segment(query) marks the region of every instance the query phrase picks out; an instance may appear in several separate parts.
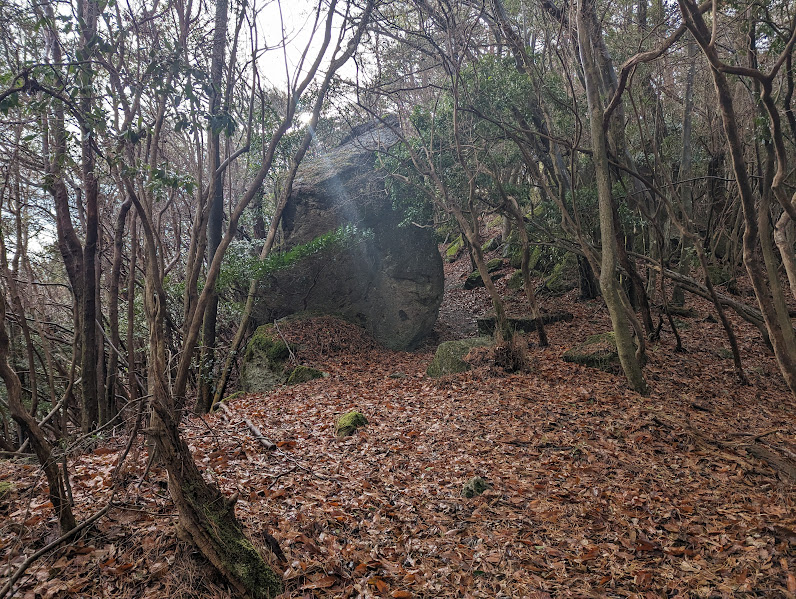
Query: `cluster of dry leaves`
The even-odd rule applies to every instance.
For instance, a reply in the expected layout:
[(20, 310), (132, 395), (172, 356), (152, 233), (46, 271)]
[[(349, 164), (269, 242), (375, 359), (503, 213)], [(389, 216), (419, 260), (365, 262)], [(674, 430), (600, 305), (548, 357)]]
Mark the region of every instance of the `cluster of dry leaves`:
[[(549, 326), (550, 348), (538, 349), (530, 335), (532, 366), (530, 373), (506, 375), (483, 362), (464, 374), (429, 380), (424, 371), (435, 349), (432, 342), (414, 354), (382, 350), (358, 328), (327, 317), (283, 325), (282, 334), (299, 345), (298, 360), (326, 371), (329, 377), (262, 395), (248, 395), (228, 403), (231, 414), (187, 420), (184, 430), (200, 466), (227, 494), (239, 493), (237, 512), (255, 541), (267, 530), (278, 539), (288, 561), (273, 564), (284, 576), (286, 597), (785, 597), (796, 597), (796, 511), (793, 480), (781, 466), (796, 455), (794, 404), (756, 332), (736, 321), (751, 385), (737, 385), (721, 330), (706, 303), (694, 300), (695, 317), (678, 321), (687, 353), (674, 354), (674, 340), (664, 327), (662, 340), (651, 347), (646, 373), (653, 391), (647, 398), (628, 391), (621, 377), (561, 361), (561, 354), (579, 340), (610, 327), (601, 302), (578, 302), (574, 292), (562, 298), (542, 299), (542, 305), (573, 311), (575, 320)], [(140, 445), (125, 462), (123, 491), (115, 508), (86, 536), (35, 564), (20, 583), (19, 597), (222, 597), (231, 596), (187, 544), (179, 542), (163, 471), (146, 469), (147, 449)], [(1, 502), (0, 553), (4, 573), (44, 543), (53, 523), (36, 466), (5, 462), (0, 467), (0, 479), (14, 481), (15, 492)], [(92, 451), (72, 458), (72, 486), (78, 517), (86, 517), (108, 500), (109, 474), (125, 441), (121, 432)], [(483, 290), (463, 291), (459, 283), (467, 264), (446, 265), (448, 283), (437, 340), (475, 332), (473, 317), (489, 307)], [(353, 409), (363, 412), (370, 424), (352, 437), (337, 439), (334, 433), (335, 416)], [(477, 474), (489, 483), (487, 492), (469, 500), (460, 495), (464, 483)], [(278, 447), (269, 453), (253, 437), (242, 418), (252, 420)], [(521, 310), (521, 294), (511, 309)]]

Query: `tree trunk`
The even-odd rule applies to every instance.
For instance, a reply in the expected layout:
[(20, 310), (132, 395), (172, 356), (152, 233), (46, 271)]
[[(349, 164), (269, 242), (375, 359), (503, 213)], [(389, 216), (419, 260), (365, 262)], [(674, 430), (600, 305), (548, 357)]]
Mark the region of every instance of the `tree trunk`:
[(796, 338), (770, 248), (768, 208), (757, 210), (743, 151), (743, 146), (729, 86), (726, 75), (718, 69), (720, 63), (715, 48), (711, 43), (711, 35), (699, 11), (690, 0), (678, 0), (685, 21), (711, 65), (711, 71), (717, 95), (723, 128), (732, 159), (732, 166), (741, 202), (745, 227), (743, 235), (743, 260), (763, 316), (780, 370), (791, 392), (796, 396)]
[(598, 88), (599, 77), (592, 55), (592, 33), (588, 28), (584, 5), (588, 0), (578, 0), (577, 19), (578, 38), (587, 94), (595, 174), (597, 180), (601, 242), (601, 250), (600, 287), (610, 315), (621, 365), (631, 387), (641, 394), (646, 394), (648, 390), (636, 352), (631, 330), (627, 320), (617, 277), (616, 236), (614, 226), (613, 204), (605, 133), (603, 129), (603, 110)]
[(118, 362), (119, 358), (117, 350), (121, 351), (121, 339), (119, 327), (119, 293), (121, 273), (121, 266), (124, 248), (124, 233), (125, 223), (133, 201), (128, 197), (120, 207), (116, 222), (116, 227), (114, 231), (114, 251), (112, 262), (108, 300), (108, 317), (110, 332), (110, 338), (112, 346), (108, 362), (105, 395), (105, 399), (100, 407), (100, 411), (108, 422), (116, 415), (116, 401), (118, 373)]
[[(680, 204), (683, 215), (682, 221), (690, 228), (693, 217), (693, 202), (692, 195), (693, 191), (692, 172), (692, 119), (694, 102), (693, 98), (697, 48), (696, 42), (689, 35), (688, 48), (688, 56), (689, 62), (685, 88), (682, 127), (682, 149), (679, 176), (680, 181), (679, 188)], [(681, 235), (680, 259), (678, 269), (681, 273), (687, 275), (690, 268), (689, 257), (690, 237)], [(681, 287), (674, 286), (672, 302), (677, 305), (684, 305), (684, 294)]]
[(52, 454), (52, 448), (35, 419), (28, 412), (22, 403), (21, 396), (21, 383), (15, 371), (8, 364), (9, 350), (9, 338), (6, 331), (6, 305), (4, 296), (0, 292), (0, 376), (5, 384), (7, 392), (9, 409), (13, 418), (22, 428), (30, 440), (33, 449), (44, 471), (47, 480), (50, 500), (57, 515), (61, 533), (67, 532), (74, 528), (76, 524), (64, 483), (66, 472), (62, 472)]
[[(222, 235), (222, 225), (224, 210), (223, 174), (220, 170), (221, 161), (220, 142), (221, 125), (219, 118), (221, 114), (222, 78), (225, 54), (228, 14), (228, 0), (216, 0), (215, 21), (211, 69), (210, 126), (210, 141), (208, 169), (211, 180), (211, 203), (207, 229), (207, 249), (208, 263), (212, 262), (220, 244)], [(204, 316), (203, 329), (203, 343), (200, 360), (199, 392), (195, 412), (199, 414), (209, 412), (213, 398), (214, 380), (216, 332), (219, 299), (217, 291), (213, 289), (207, 303)]]

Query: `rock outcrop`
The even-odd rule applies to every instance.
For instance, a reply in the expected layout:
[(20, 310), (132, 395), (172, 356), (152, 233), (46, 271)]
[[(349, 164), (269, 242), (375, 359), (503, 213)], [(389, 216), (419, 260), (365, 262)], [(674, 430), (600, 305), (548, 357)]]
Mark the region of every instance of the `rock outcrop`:
[(402, 350), (416, 347), (433, 328), (442, 298), (444, 279), (441, 259), (431, 229), (404, 222), (404, 212), (395, 208), (386, 190), (386, 173), (376, 168), (377, 154), (399, 142), (390, 128), (378, 125), (355, 129), (344, 143), (304, 164), (299, 170), (282, 218), (285, 250), (307, 243), (329, 232), (348, 226), (350, 241), (319, 251), (288, 268), (269, 275), (263, 283), (255, 317), (260, 322), (268, 322), (292, 313), (304, 311), (340, 316), (365, 328), (385, 347)]

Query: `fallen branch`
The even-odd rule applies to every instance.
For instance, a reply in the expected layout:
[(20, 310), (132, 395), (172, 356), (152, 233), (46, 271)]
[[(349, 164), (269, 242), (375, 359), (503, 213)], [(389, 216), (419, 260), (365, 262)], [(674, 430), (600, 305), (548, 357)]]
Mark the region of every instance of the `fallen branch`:
[[(261, 443), (268, 451), (272, 451), (277, 448), (276, 444), (265, 437), (257, 426), (247, 418), (243, 417), (242, 419), (253, 435), (255, 439)], [(235, 415), (222, 401), (218, 404), (227, 417), (231, 421)]]
[(729, 443), (707, 436), (688, 423), (658, 412), (652, 412), (652, 420), (658, 424), (670, 429), (678, 428), (686, 432), (696, 443), (701, 449), (718, 448), (722, 456), (740, 465), (750, 471), (755, 471), (754, 467), (736, 454), (739, 450), (743, 450), (748, 455), (766, 462), (775, 471), (783, 474), (796, 481), (796, 462), (791, 455), (783, 456), (769, 446), (758, 443), (757, 439), (775, 431), (768, 431), (752, 436), (752, 443)]
[(79, 525), (44, 547), (34, 553), (23, 562), (0, 590), (0, 599), (6, 597), (14, 585), (24, 573), (37, 559), (56, 548), (63, 543), (87, 528), (107, 513), (113, 505), (112, 499), (105, 507)]

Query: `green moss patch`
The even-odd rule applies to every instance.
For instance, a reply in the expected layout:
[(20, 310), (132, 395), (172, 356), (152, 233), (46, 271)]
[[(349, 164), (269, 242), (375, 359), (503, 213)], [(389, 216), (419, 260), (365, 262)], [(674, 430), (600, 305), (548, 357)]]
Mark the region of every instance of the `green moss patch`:
[(508, 288), (515, 291), (523, 289), (524, 285), (522, 274), (521, 270), (516, 270), (510, 277), (507, 282)]
[(467, 481), (463, 487), (462, 491), (462, 495), (467, 498), (471, 498), (481, 494), (489, 488), (489, 486), (484, 479), (479, 476), (475, 476)]
[(502, 268), (503, 264), (503, 260), (500, 258), (495, 258), (488, 261), (486, 265), (487, 267), (487, 271), (490, 273), (494, 272)]
[(0, 503), (6, 501), (14, 492), (14, 483), (11, 483), (6, 480), (0, 480)]
[(462, 235), (460, 234), (448, 247), (445, 251), (445, 257), (448, 262), (453, 262), (457, 259), (463, 248), (464, 244)]
[(434, 358), (426, 371), (428, 376), (433, 377), (438, 377), (449, 374), (453, 374), (469, 370), (470, 366), (464, 359), (471, 349), (475, 347), (482, 347), (491, 345), (492, 341), (491, 337), (477, 337), (472, 338), (445, 342), (439, 345)]
[(291, 385), (308, 382), (317, 379), (322, 378), (325, 376), (323, 372), (319, 370), (310, 367), (299, 365), (292, 371), (287, 380), (287, 384)]
[(291, 355), (297, 348), (286, 343), (272, 324), (259, 326), (247, 345), (241, 372), (241, 388), (247, 392), (267, 392), (285, 383), (287, 377), (286, 366)]
[(497, 237), (493, 237), (484, 243), (481, 248), (484, 253), (490, 252), (495, 250), (499, 247), (500, 243), (499, 239)]
[(351, 411), (339, 417), (336, 423), (336, 433), (338, 437), (343, 437), (351, 435), (359, 428), (366, 426), (368, 422), (364, 415), (357, 411)]
[(248, 590), (254, 599), (272, 599), (282, 592), (282, 582), (280, 577), (266, 564), (257, 548), (247, 539), (234, 515), (234, 505), (224, 499), (216, 500), (202, 489), (187, 483), (182, 489), (184, 498), (198, 514), (203, 514), (198, 523), (203, 526), (205, 532), (212, 540), (214, 547), (226, 570), (244, 587)]
[(584, 342), (577, 345), (564, 353), (563, 360), (567, 362), (582, 364), (591, 367), (609, 371), (613, 371), (619, 362), (615, 338), (613, 332), (607, 332), (590, 336)]
[(280, 337), (275, 330), (273, 325), (269, 324), (258, 327), (248, 343), (245, 356), (247, 360), (257, 354), (267, 357), (272, 362), (284, 361), (289, 357), (291, 349)]

